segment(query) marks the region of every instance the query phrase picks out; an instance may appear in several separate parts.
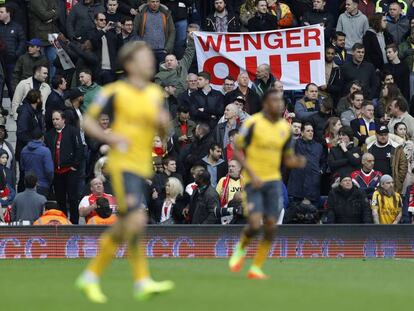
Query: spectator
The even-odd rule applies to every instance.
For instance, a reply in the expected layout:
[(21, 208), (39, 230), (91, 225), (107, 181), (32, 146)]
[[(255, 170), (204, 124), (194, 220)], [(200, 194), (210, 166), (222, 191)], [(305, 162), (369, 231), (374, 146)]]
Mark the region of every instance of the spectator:
[(288, 194), (297, 202), (302, 202), (305, 204), (319, 204), (320, 194), (320, 189), (321, 173), (323, 158), (323, 150), (322, 145), (314, 141), (314, 132), (312, 124), (306, 121), (302, 126), (302, 137), (295, 142), (295, 154), (302, 155), (306, 158), (306, 166), (301, 169), (292, 169), (290, 172), (288, 187)]
[(414, 47), (413, 49), (414, 43), (414, 28), (411, 28), (411, 31), (409, 37), (399, 45), (399, 53), (401, 60), (407, 65), (410, 70), (410, 78), (409, 82), (410, 88), (410, 99), (414, 94)]
[(398, 49), (395, 44), (391, 44), (386, 46), (386, 52), (388, 60), (388, 63), (384, 65), (384, 71), (388, 72), (392, 74), (395, 82), (398, 86), (405, 98), (408, 99), (410, 94), (410, 88), (409, 84), (410, 74), (410, 70), (406, 64), (400, 61), (398, 54)]
[(56, 198), (59, 205), (59, 209), (67, 215), (67, 199), (69, 203), (70, 221), (74, 224), (78, 224), (79, 219), (78, 204), (78, 188), (79, 178), (78, 171), (83, 155), (83, 148), (79, 130), (72, 126), (66, 123), (66, 115), (61, 111), (57, 111), (52, 114), (52, 118), (54, 129), (49, 130), (45, 136), (45, 144), (50, 149), (53, 159), (55, 176), (54, 177), (53, 186)]
[(298, 100), (295, 104), (295, 116), (303, 121), (308, 121), (312, 115), (316, 115), (320, 108), (320, 100), (318, 92), (318, 88), (316, 84), (312, 83), (308, 83), (305, 88), (305, 95), (302, 99)]
[(374, 192), (377, 188), (379, 184), (382, 173), (373, 169), (375, 163), (375, 159), (373, 155), (369, 153), (364, 153), (362, 157), (362, 169), (354, 171), (351, 175), (353, 183), (358, 186), (361, 190), (365, 191), (365, 194), (370, 201)]
[(227, 6), (225, 0), (214, 0), (214, 11), (205, 19), (203, 29), (203, 31), (224, 33), (229, 32), (239, 32), (241, 26), (238, 18), (235, 14), (228, 11)]
[(353, 185), (352, 180), (349, 174), (343, 174), (340, 179), (340, 183), (337, 187), (332, 189), (329, 194), (327, 204), (328, 205), (327, 220), (327, 224), (349, 224), (368, 223), (372, 223), (372, 218), (369, 203), (363, 190), (360, 189)]
[(4, 41), (6, 50), (0, 58), (4, 73), (4, 78), (0, 84), (0, 106), (3, 98), (4, 83), (7, 86), (9, 97), (13, 98), (14, 87), (12, 82), (14, 69), (18, 58), (25, 53), (25, 48), (26, 36), (21, 24), (15, 21), (10, 6), (0, 5), (0, 39)]
[(299, 118), (294, 118), (292, 121), (291, 125), (292, 133), (292, 137), (296, 142), (296, 140), (301, 138), (301, 132), (302, 124), (302, 120), (298, 119)]
[[(369, 26), (368, 20), (366, 16), (358, 10), (359, 0), (346, 0), (345, 5), (346, 11), (340, 15), (337, 24), (336, 31), (340, 31), (346, 34), (347, 40), (346, 38), (345, 47), (346, 50), (349, 54), (356, 43), (361, 43), (364, 35), (367, 30), (368, 30)], [(353, 48), (351, 52), (354, 52)]]
[(27, 52), (20, 56), (17, 60), (13, 73), (12, 86), (13, 91), (20, 81), (29, 78), (33, 73), (33, 67), (39, 66), (48, 67), (48, 61), (46, 57), (41, 54), (41, 41), (38, 39), (32, 39), (27, 42), (28, 47)]
[(30, 2), (29, 9), (29, 34), (31, 38), (38, 38), (40, 39), (44, 54), (48, 60), (49, 66), (49, 73), (52, 78), (55, 74), (55, 68), (53, 64), (57, 54), (56, 47), (52, 45), (50, 35), (60, 32), (57, 26), (57, 21), (59, 17), (58, 12), (57, 1), (41, 0), (35, 0)]
[(302, 17), (302, 21), (303, 25), (312, 25), (319, 24), (323, 25), (324, 29), (325, 29), (324, 33), (326, 40), (332, 37), (335, 26), (335, 20), (333, 15), (325, 9), (326, 4), (326, 0), (313, 0), (313, 11), (306, 11)]
[[(189, 69), (193, 60), (195, 53), (194, 39), (190, 39), (189, 41), (183, 57), (179, 62), (174, 54), (168, 54), (165, 58), (165, 62), (160, 64), (160, 70), (155, 76), (155, 83), (161, 85), (162, 81), (168, 80), (173, 81), (177, 88), (176, 95), (178, 96), (186, 90), (186, 81)], [(189, 35), (192, 36), (192, 34)]]
[(339, 131), (339, 141), (337, 146), (331, 149), (328, 158), (328, 166), (330, 167), (332, 174), (332, 178), (335, 180), (340, 176), (344, 174), (350, 175), (353, 171), (360, 169), (361, 161), (361, 157), (362, 153), (360, 147), (354, 146), (353, 139), (354, 138), (352, 129), (348, 126), (343, 126)]
[(320, 110), (309, 118), (309, 122), (312, 124), (313, 130), (313, 139), (318, 143), (322, 144), (324, 140), (324, 131), (327, 123), (329, 119), (332, 115), (332, 110), (333, 108), (332, 99), (329, 97), (322, 99), (320, 106)]
[(402, 10), (404, 13), (405, 15), (407, 12), (408, 6), (406, 2), (403, 0), (378, 0), (380, 1), (376, 1), (375, 10), (377, 12), (382, 13), (385, 15), (389, 12), (389, 8), (392, 3), (397, 3), (401, 6)]
[(202, 159), (203, 163), (202, 164), (206, 166), (207, 171), (209, 172), (210, 177), (210, 181), (211, 186), (215, 189), (219, 180), (226, 175), (228, 168), (227, 162), (223, 160), (223, 151), (222, 147), (218, 144), (214, 142), (210, 146), (208, 155)]
[(41, 216), (43, 211), (44, 206), (47, 200), (43, 195), (36, 193), (37, 178), (35, 174), (27, 174), (24, 179), (25, 191), (17, 194), (12, 205), (12, 221), (29, 221), (31, 224)]
[(137, 35), (133, 33), (133, 18), (129, 16), (126, 16), (121, 19), (121, 32), (117, 35), (121, 37), (123, 44), (125, 44), (131, 41), (135, 41), (139, 39)]
[(267, 0), (269, 13), (277, 17), (278, 21), (277, 22), (278, 29), (295, 27), (297, 23), (296, 22), (295, 18), (289, 6), (285, 3), (283, 3), (278, 0)]
[(254, 17), (257, 11), (256, 5), (255, 4), (255, 0), (246, 0), (240, 7), (240, 19), (242, 27), (242, 31), (247, 31), (248, 29), (248, 24), (250, 19)]
[(105, 193), (102, 178), (95, 178), (90, 181), (90, 194), (83, 197), (79, 204), (78, 208), (80, 217), (85, 217), (85, 222), (88, 223), (91, 218), (97, 215), (98, 202), (96, 201), (100, 198), (105, 198), (108, 202), (108, 204), (111, 208), (112, 213), (116, 213), (116, 207), (115, 198), (110, 194)]
[(216, 186), (216, 190), (219, 195), (220, 199), (220, 207), (226, 207), (228, 203), (232, 200), (234, 196), (237, 192), (241, 192), (243, 189), (243, 185), (241, 173), (241, 166), (239, 162), (235, 160), (230, 160), (228, 166), (228, 171), (227, 175), (221, 178)]
[(402, 200), (400, 194), (394, 190), (394, 185), (393, 178), (389, 175), (382, 176), (380, 181), (380, 185), (373, 195), (371, 204), (373, 219), (375, 224), (399, 224), (402, 216)]
[[(237, 111), (237, 122), (241, 124), (242, 124), (251, 116), (245, 111), (244, 110), (245, 100), (243, 96), (239, 96), (238, 95), (232, 104), (236, 105)], [(220, 118), (218, 124), (226, 122), (226, 119), (224, 115)]]
[(404, 98), (400, 96), (393, 99), (389, 107), (389, 111), (392, 117), (389, 122), (388, 127), (390, 133), (394, 133), (394, 127), (396, 123), (401, 122), (405, 123), (407, 130), (407, 134), (410, 139), (414, 137), (414, 118), (408, 112), (408, 106), (407, 102)]
[(5, 126), (6, 125), (0, 125), (0, 148), (8, 153), (8, 160), (6, 166), (9, 169), (13, 172), (14, 176), (16, 175), (16, 163), (15, 150), (12, 145), (9, 141), (7, 141), (8, 136), (8, 132)]
[(394, 1), (389, 4), (388, 10), (387, 21), (387, 29), (392, 36), (393, 36), (394, 42), (397, 45), (401, 43), (403, 39), (403, 37), (407, 32), (409, 30), (410, 24), (409, 20), (406, 16), (402, 14), (402, 10), (401, 5), (396, 1)]
[(170, 177), (166, 180), (165, 187), (165, 192), (156, 198), (152, 200), (150, 204), (149, 209), (150, 216), (153, 221), (158, 224), (172, 224), (181, 222), (182, 209), (181, 202), (179, 197), (183, 195), (183, 187), (181, 182), (178, 178)]
[[(205, 167), (201, 165), (196, 165), (192, 167), (191, 166), (190, 172), (193, 179), (193, 182), (189, 183), (185, 188), (185, 193), (191, 197), (194, 192), (197, 188), (197, 185), (195, 181), (196, 177), (200, 174), (205, 171)], [(185, 212), (187, 215), (188, 210)]]
[(360, 147), (364, 144), (366, 139), (371, 136), (374, 136), (376, 132), (376, 124), (374, 118), (374, 105), (370, 102), (365, 102), (362, 104), (362, 108), (360, 116), (350, 122), (350, 125), (353, 130), (355, 137), (358, 139)]
[(375, 117), (379, 119), (380, 119), (380, 121), (384, 123), (388, 123), (390, 119), (390, 106), (394, 99), (398, 97), (403, 97), (403, 96), (400, 91), (396, 84), (392, 83), (389, 83), (384, 85), (376, 108), (375, 109)]
[(403, 122), (396, 122), (394, 126), (394, 134), (401, 138), (405, 141), (408, 140), (407, 131), (407, 127), (405, 123)]
[(175, 159), (167, 156), (162, 160), (163, 170), (162, 172), (158, 173), (155, 174), (153, 178), (153, 183), (152, 185), (155, 190), (159, 195), (164, 194), (165, 194), (165, 187), (167, 182), (170, 177), (173, 177), (177, 179), (182, 183), (183, 179), (181, 175), (177, 173), (177, 164)]
[(20, 162), (19, 162), (21, 171), (24, 176), (30, 173), (30, 172), (34, 172), (37, 177), (38, 175), (37, 192), (47, 198), (49, 194), (50, 188), (52, 184), (54, 174), (54, 170), (52, 156), (50, 150), (44, 145), (43, 140), (43, 133), (38, 129), (33, 129), (33, 138), (23, 149), (21, 153)]
[(254, 82), (253, 80), (252, 88), (261, 99), (265, 93), (271, 88), (272, 84), (276, 81), (275, 77), (271, 74), (270, 70), (271, 70), (270, 66), (267, 64), (262, 64), (257, 67), (256, 74), (256, 78)]
[(234, 129), (228, 132), (228, 144), (225, 146), (224, 151), (224, 157), (225, 161), (229, 162), (230, 161), (233, 159), (233, 155), (235, 148), (235, 137), (238, 133), (239, 132), (238, 129)]
[(329, 153), (334, 146), (335, 148), (338, 144), (339, 138), (339, 131), (342, 126), (342, 124), (339, 118), (337, 117), (330, 117), (326, 123), (324, 135), (324, 139), (323, 146), (325, 146), (328, 152)]
[(204, 171), (196, 176), (196, 180), (197, 189), (193, 193), (191, 197), (189, 211), (188, 211), (191, 224), (213, 224), (217, 223), (217, 219), (214, 212), (217, 207), (220, 207), (220, 202), (219, 197), (217, 193), (211, 184), (211, 177), (208, 171)]
[(46, 82), (48, 75), (48, 69), (43, 66), (36, 66), (33, 70), (33, 76), (19, 82), (16, 88), (12, 101), (12, 114), (17, 121), (18, 107), (23, 103), (23, 99), (28, 95), (29, 91), (33, 89), (39, 91), (41, 95), (40, 100), (41, 98), (42, 105), (41, 110), (45, 111), (44, 110), (46, 101), (48, 97), (51, 92), (50, 86)]
[(106, 3), (106, 11), (104, 14), (107, 20), (107, 22), (113, 22), (115, 27), (116, 27), (117, 31), (121, 29), (121, 19), (123, 18), (123, 14), (119, 11), (119, 4), (118, 0), (107, 0)]
[(344, 32), (340, 31), (336, 31), (334, 37), (333, 35), (332, 44), (335, 49), (335, 54), (334, 61), (336, 65), (341, 66), (346, 63), (352, 60), (352, 55), (348, 54), (345, 48), (346, 42), (346, 35)]
[(47, 201), (45, 204), (45, 211), (34, 223), (34, 225), (71, 225), (71, 222), (67, 219), (65, 214), (62, 211), (58, 210), (58, 206), (56, 201)]
[(220, 92), (215, 90), (211, 88), (210, 83), (210, 75), (206, 72), (200, 72), (198, 75), (198, 91), (193, 93), (191, 96), (192, 105), (190, 107), (190, 114), (193, 121), (197, 123), (201, 122), (205, 122), (209, 124), (210, 128), (214, 128), (223, 114), (224, 107), (223, 102), (223, 96)]
[(193, 0), (176, 1), (166, 0), (160, 1), (165, 4), (165, 5), (170, 11), (174, 22), (175, 30), (175, 42), (174, 49), (183, 44), (186, 40), (186, 32), (188, 28), (189, 13), (192, 9), (192, 6), (194, 2)]
[(16, 179), (15, 172), (7, 167), (7, 162), (8, 164), (9, 157), (8, 153), (4, 150), (0, 148), (0, 173), (4, 175), (6, 183), (6, 186), (11, 190), (15, 191), (16, 185)]
[(171, 119), (173, 119), (177, 114), (178, 102), (176, 97), (175, 96), (176, 91), (176, 87), (173, 81), (172, 81), (166, 80), (168, 81), (162, 81), (161, 86), (164, 90), (164, 108), (169, 111)]
[(221, 91), (223, 95), (225, 95), (230, 92), (234, 90), (235, 88), (235, 79), (233, 77), (229, 76), (227, 76), (224, 80), (223, 86)]
[(362, 92), (362, 85), (360, 81), (356, 80), (351, 82), (351, 84), (349, 88), (349, 93), (345, 96), (340, 99), (336, 108), (336, 113), (339, 117), (344, 112), (353, 106), (351, 98), (351, 94), (357, 91)]
[(349, 86), (353, 81), (358, 80), (362, 82), (363, 88), (365, 94), (368, 100), (374, 98), (377, 94), (379, 86), (379, 80), (374, 67), (370, 62), (364, 61), (365, 52), (365, 48), (361, 43), (356, 43), (352, 48), (353, 55), (352, 56), (352, 61), (343, 65), (342, 68), (344, 91), (346, 91)]
[(46, 101), (45, 108), (45, 120), (46, 130), (53, 128), (52, 115), (53, 111), (60, 110), (65, 110), (66, 108), (64, 98), (64, 93), (67, 88), (67, 81), (62, 75), (57, 75), (52, 79), (51, 84), (52, 90)]
[(183, 105), (184, 106), (189, 110), (192, 105), (191, 94), (195, 93), (198, 89), (198, 77), (197, 75), (193, 73), (189, 73), (186, 79), (187, 83), (187, 90), (186, 90), (179, 95), (177, 96), (178, 104), (179, 106)]
[(91, 30), (89, 38), (93, 48), (98, 64), (97, 72), (98, 74), (100, 84), (104, 85), (111, 82), (115, 81), (115, 74), (117, 67), (116, 59), (118, 50), (122, 44), (122, 42), (113, 30), (116, 25), (112, 22), (107, 23), (105, 15), (102, 13), (97, 13), (95, 16), (95, 21), (96, 29)]
[[(192, 23), (188, 25), (187, 30), (187, 37), (184, 41), (181, 46), (176, 46), (175, 49), (175, 54), (177, 59), (182, 59), (185, 53), (185, 51), (189, 45), (192, 40), (192, 33), (198, 31), (200, 31), (200, 27), (198, 24)], [(199, 71), (198, 67), (197, 58), (195, 54), (194, 54), (189, 67), (188, 72), (189, 73), (197, 74)]]
[(361, 116), (362, 110), (362, 106), (364, 102), (364, 95), (360, 92), (355, 92), (350, 95), (352, 106), (347, 110), (341, 114), (341, 123), (345, 126), (351, 126), (351, 122), (356, 119), (357, 119)]
[(114, 213), (113, 215), (108, 199), (107, 199), (103, 197), (99, 197), (96, 201), (97, 208), (95, 209), (96, 215), (91, 217), (88, 221), (86, 225), (112, 225), (117, 221), (117, 217)]
[(231, 130), (238, 129), (240, 125), (240, 122), (238, 122), (238, 107), (234, 104), (229, 104), (225, 109), (224, 113), (224, 117), (226, 121), (218, 124), (213, 132), (214, 141), (218, 143), (219, 147), (220, 145), (223, 151), (229, 143), (229, 135), (228, 135)]
[(173, 122), (173, 127), (174, 131), (173, 138), (173, 143), (176, 151), (178, 152), (193, 141), (193, 135), (196, 125), (190, 118), (189, 110), (187, 106), (179, 106), (177, 109), (177, 115)]
[(88, 108), (99, 91), (100, 91), (101, 87), (100, 85), (93, 81), (93, 77), (92, 72), (88, 69), (83, 69), (82, 71), (81, 69), (79, 76), (79, 80), (81, 85), (78, 89), (84, 94), (83, 97), (83, 103), (81, 107), (83, 112), (87, 111)]
[(27, 94), (22, 104), (17, 111), (18, 115), (17, 120), (17, 127), (16, 134), (17, 138), (16, 147), (16, 157), (18, 161), (20, 158), (20, 154), (23, 148), (34, 138), (33, 135), (35, 129), (40, 130), (38, 131), (43, 132), (44, 128), (43, 124), (42, 105), (41, 95), (40, 91), (31, 89)]
[(160, 63), (165, 59), (167, 64), (167, 60), (168, 54), (172, 52), (174, 48), (175, 36), (175, 26), (170, 11), (165, 7), (160, 5), (160, 0), (148, 0), (148, 3), (140, 7), (139, 11), (134, 20), (134, 33), (136, 34), (151, 47), (154, 52), (158, 63)]
[(70, 11), (66, 23), (67, 35), (70, 40), (77, 40), (83, 42), (88, 38), (93, 29), (97, 28), (96, 27), (94, 20), (97, 13), (104, 13), (105, 9), (103, 5), (97, 0), (79, 0), (73, 7)]
[(375, 162), (374, 169), (380, 171), (384, 175), (389, 175), (393, 176), (396, 191), (400, 193), (402, 192), (402, 188), (408, 169), (408, 165), (406, 157), (403, 150), (403, 146), (397, 144), (389, 139), (389, 131), (386, 125), (381, 125), (376, 132), (376, 139), (373, 144), (367, 146), (368, 148), (368, 152), (372, 154), (375, 158)]
[(387, 23), (386, 17), (380, 13), (375, 13), (374, 15), (369, 17), (369, 28), (363, 37), (363, 44), (365, 48), (365, 60), (373, 64), (376, 70), (382, 71), (383, 67), (387, 63), (387, 59), (385, 47), (392, 43), (393, 43), (393, 38), (386, 29)]
[(256, 32), (263, 31), (274, 30), (278, 28), (278, 18), (272, 14), (268, 12), (267, 1), (265, 0), (256, 0), (256, 11), (255, 15), (248, 20), (247, 28), (249, 32)]
[(224, 101), (225, 106), (233, 102), (236, 98), (240, 96), (245, 99), (244, 109), (247, 113), (251, 115), (261, 110), (261, 106), (260, 99), (256, 92), (250, 88), (249, 89), (249, 84), (250, 80), (248, 74), (245, 72), (241, 72), (239, 75), (237, 80), (238, 86), (236, 89), (226, 94)]
[[(326, 84), (319, 87), (319, 94), (325, 97), (331, 97), (336, 103), (341, 93), (342, 84), (341, 73), (339, 66), (335, 64), (334, 59), (335, 53), (335, 49), (332, 45), (325, 48), (325, 74)], [(314, 0), (317, 1), (322, 1), (320, 0)]]

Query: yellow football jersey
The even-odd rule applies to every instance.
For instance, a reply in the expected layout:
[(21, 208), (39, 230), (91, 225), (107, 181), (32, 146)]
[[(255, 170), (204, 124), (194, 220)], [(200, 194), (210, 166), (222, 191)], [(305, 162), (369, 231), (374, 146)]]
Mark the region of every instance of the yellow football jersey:
[[(281, 119), (274, 123), (269, 120), (260, 112), (245, 121), (239, 133), (236, 137), (236, 144), (239, 149), (244, 149), (245, 153), (246, 161), (258, 178), (264, 181), (277, 181), (281, 180), (281, 165), (283, 156), (294, 153), (290, 125), (286, 120)], [(246, 184), (250, 182), (250, 177), (247, 172), (243, 174)]]
[(117, 81), (117, 82), (104, 86), (88, 109), (87, 114), (97, 120), (102, 113), (108, 114), (112, 120), (111, 127), (112, 131), (127, 138), (130, 142), (129, 148), (112, 148), (109, 153), (108, 158), (108, 171), (125, 171), (137, 174), (144, 178), (148, 178), (152, 176), (153, 172), (152, 163), (152, 151), (153, 139), (156, 134), (157, 128), (157, 118), (162, 108), (163, 94), (159, 86), (155, 84), (150, 84), (141, 90), (132, 85), (126, 81)]
[(401, 211), (402, 203), (401, 197), (399, 193), (395, 193), (396, 197), (397, 206), (395, 206), (393, 197), (383, 196), (382, 197), (378, 190), (374, 192), (371, 203), (371, 208), (378, 210), (379, 220), (379, 224), (392, 224), (395, 220)]

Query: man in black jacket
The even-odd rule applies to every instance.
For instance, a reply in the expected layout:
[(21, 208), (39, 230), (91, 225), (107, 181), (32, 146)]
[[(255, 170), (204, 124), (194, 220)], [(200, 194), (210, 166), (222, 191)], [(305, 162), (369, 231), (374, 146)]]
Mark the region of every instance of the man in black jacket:
[(313, 11), (306, 11), (302, 17), (302, 21), (303, 25), (309, 25), (322, 24), (325, 30), (325, 37), (326, 43), (333, 34), (333, 31), (335, 27), (335, 20), (332, 14), (325, 9), (326, 4), (326, 0), (313, 0)]
[(334, 62), (335, 53), (335, 49), (332, 45), (325, 48), (325, 75), (327, 79), (325, 85), (319, 86), (319, 94), (323, 96), (328, 96), (332, 97), (335, 103), (338, 101), (341, 94), (342, 83), (340, 67)]
[(51, 151), (55, 169), (55, 174), (53, 184), (55, 194), (60, 210), (66, 214), (68, 214), (66, 202), (69, 202), (70, 221), (74, 224), (78, 224), (79, 219), (78, 202), (78, 190), (79, 176), (78, 172), (79, 166), (83, 157), (83, 147), (79, 130), (70, 125), (66, 125), (65, 114), (61, 111), (57, 111), (52, 114), (52, 121), (55, 128), (48, 131), (45, 136), (45, 144)]
[(1, 5), (0, 8), (0, 39), (4, 42), (6, 51), (1, 58), (1, 63), (3, 67), (4, 77), (0, 82), (0, 106), (2, 104), (4, 84), (7, 84), (8, 93), (10, 98), (13, 98), (14, 89), (12, 83), (14, 67), (19, 56), (23, 55), (25, 53), (26, 43), (26, 35), (21, 25), (13, 20), (12, 19), (12, 12), (9, 6)]
[(223, 114), (224, 108), (224, 98), (221, 92), (212, 89), (210, 85), (210, 75), (206, 72), (200, 72), (198, 75), (198, 91), (191, 94), (191, 99), (190, 114), (193, 121), (197, 123), (200, 122), (205, 122), (209, 124), (210, 128), (214, 128)]
[(90, 32), (90, 40), (96, 57), (99, 61), (97, 70), (99, 79), (98, 84), (103, 85), (115, 81), (115, 74), (117, 67), (116, 59), (118, 50), (122, 44), (122, 40), (116, 34), (114, 30), (115, 26), (113, 22), (106, 23), (106, 16), (102, 13), (97, 13), (95, 17), (95, 22), (96, 28)]
[(273, 30), (277, 29), (278, 25), (277, 23), (278, 21), (277, 17), (269, 13), (268, 14), (267, 0), (256, 0), (256, 9), (257, 11), (254, 17), (251, 18), (248, 23), (248, 28), (249, 32), (253, 32)]
[(215, 212), (216, 208), (220, 206), (219, 196), (215, 189), (211, 186), (210, 179), (210, 175), (208, 171), (203, 171), (196, 177), (196, 181), (197, 189), (193, 193), (190, 200), (189, 217), (190, 215), (191, 224), (214, 224), (218, 223), (218, 220), (214, 212)]
[(206, 19), (204, 23), (203, 30), (210, 32), (220, 32), (218, 33), (227, 32), (239, 32), (241, 27), (240, 22), (238, 18), (235, 14), (228, 11), (227, 6), (225, 0), (215, 0), (214, 3), (215, 11), (210, 14)]
[(62, 110), (62, 111), (66, 109), (64, 97), (64, 92), (66, 91), (67, 85), (65, 78), (59, 75), (55, 75), (51, 82), (52, 89), (51, 93), (48, 97), (45, 107), (45, 119), (46, 131), (47, 131), (53, 128), (52, 115), (53, 111)]

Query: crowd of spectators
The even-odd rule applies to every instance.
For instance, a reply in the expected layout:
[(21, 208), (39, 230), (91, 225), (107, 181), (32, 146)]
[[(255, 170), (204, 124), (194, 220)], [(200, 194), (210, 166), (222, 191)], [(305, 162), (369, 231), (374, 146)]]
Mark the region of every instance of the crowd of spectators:
[[(28, 222), (32, 224), (110, 224), (116, 221), (117, 206), (105, 165), (110, 147), (88, 137), (82, 130), (83, 115), (101, 87), (123, 77), (123, 72), (117, 61), (117, 52), (124, 43), (135, 40), (145, 41), (154, 51), (158, 67), (154, 80), (164, 91), (165, 107), (171, 114), (172, 126), (167, 140), (154, 136), (153, 151), (154, 178), (146, 182), (146, 205), (151, 224), (239, 224), (245, 222), (243, 206), (243, 173), (239, 162), (233, 159), (234, 139), (244, 121), (261, 110), (261, 99), (267, 90), (276, 89), (285, 102), (284, 118), (291, 124), (296, 153), (306, 156), (307, 164), (304, 169), (283, 170), (285, 223), (373, 223), (386, 224), (411, 223), (414, 210), (414, 117), (414, 3), (401, 0), (111, 0), (0, 0), (0, 98), (3, 103), (0, 107), (0, 196), (3, 211), (0, 216), (5, 221)], [(210, 86), (210, 73), (198, 69), (192, 32), (199, 30), (213, 32), (254, 32), (305, 26), (321, 24), (325, 30), (325, 85), (308, 84), (304, 90), (284, 91), (282, 82), (272, 74), (269, 64), (259, 64), (254, 81), (244, 71), (237, 77), (226, 76), (219, 91)], [(17, 123), (15, 146), (8, 141), (6, 121)], [(103, 131), (111, 131), (111, 115), (101, 114), (99, 121)], [(3, 98), (11, 99), (11, 109), (6, 109)]]

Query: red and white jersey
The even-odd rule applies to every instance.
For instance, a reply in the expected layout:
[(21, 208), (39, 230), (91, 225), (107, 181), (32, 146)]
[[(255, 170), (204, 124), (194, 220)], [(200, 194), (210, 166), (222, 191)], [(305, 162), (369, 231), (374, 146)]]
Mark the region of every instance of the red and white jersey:
[[(81, 208), (85, 208), (95, 203), (96, 201), (99, 197), (93, 194), (90, 194), (90, 195), (83, 197), (79, 205), (79, 211)], [(101, 197), (103, 197), (107, 199), (114, 215), (116, 212), (117, 207), (115, 197), (109, 194), (104, 193)], [(86, 216), (85, 217), (86, 223), (92, 217), (97, 215), (96, 211), (92, 211)]]

